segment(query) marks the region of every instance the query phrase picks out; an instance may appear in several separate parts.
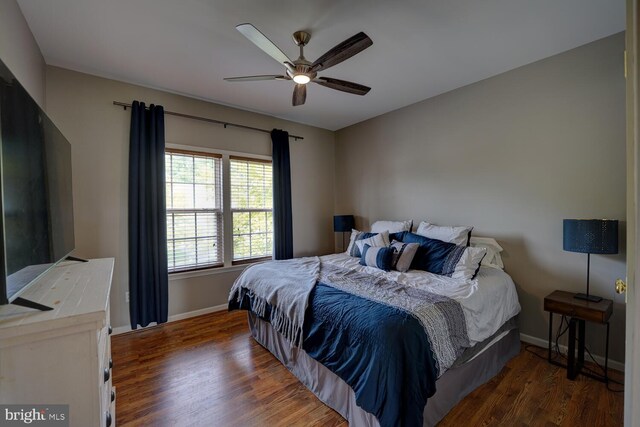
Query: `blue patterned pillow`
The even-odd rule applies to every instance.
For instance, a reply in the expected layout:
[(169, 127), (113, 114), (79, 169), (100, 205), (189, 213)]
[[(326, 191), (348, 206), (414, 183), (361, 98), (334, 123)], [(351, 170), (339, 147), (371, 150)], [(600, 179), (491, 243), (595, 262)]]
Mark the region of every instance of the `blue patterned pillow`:
[(406, 233), (403, 238), (403, 243), (418, 243), (419, 245), (417, 252), (411, 264), (411, 268), (423, 270), (436, 274), (442, 275), (454, 278), (467, 279), (473, 279), (479, 270), (480, 264), (486, 253), (486, 248), (479, 248), (457, 245), (453, 243), (445, 242), (436, 239), (432, 239), (412, 233)]
[(367, 244), (366, 243), (363, 247), (360, 263), (362, 265), (374, 267), (386, 271), (390, 271), (392, 267), (394, 249), (390, 247), (373, 247)]
[(403, 232), (390, 233), (389, 235), (389, 239), (391, 242), (395, 240), (399, 242), (402, 242), (404, 237), (407, 233), (410, 233), (407, 231), (401, 231)]

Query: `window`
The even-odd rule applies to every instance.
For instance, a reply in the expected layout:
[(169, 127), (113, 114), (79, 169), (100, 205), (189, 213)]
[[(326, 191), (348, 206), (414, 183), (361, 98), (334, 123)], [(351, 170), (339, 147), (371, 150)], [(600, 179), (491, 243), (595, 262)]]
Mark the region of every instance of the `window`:
[(239, 157), (223, 153), (214, 153), (167, 148), (165, 152), (166, 175), (168, 267), (169, 273), (244, 263), (271, 257), (273, 252), (272, 171), (271, 161), (259, 155), (255, 158)]
[(259, 258), (271, 257), (273, 244), (272, 185), (272, 167), (271, 162), (235, 157), (230, 157), (230, 174), (233, 245), (233, 261), (235, 262)]
[(176, 150), (166, 150), (165, 155), (166, 177), (168, 266), (170, 272), (213, 266), (223, 265), (223, 220), (222, 201), (221, 156), (217, 155)]

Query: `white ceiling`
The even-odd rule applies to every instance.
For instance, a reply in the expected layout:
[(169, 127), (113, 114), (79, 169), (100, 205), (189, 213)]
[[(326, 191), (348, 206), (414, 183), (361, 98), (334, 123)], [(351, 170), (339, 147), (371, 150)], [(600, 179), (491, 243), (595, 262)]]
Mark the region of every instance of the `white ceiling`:
[[(344, 127), (624, 30), (625, 18), (625, 0), (409, 0), (396, 1), (350, 0), (305, 1), (298, 0), (17, 0), (48, 64), (173, 92), (333, 130)], [(373, 46), (319, 75), (357, 82), (373, 88), (365, 97), (340, 92), (316, 85), (309, 85), (306, 105), (291, 107), (293, 83), (288, 81), (224, 82), (223, 77), (263, 74), (282, 74), (284, 69), (235, 30), (235, 24), (251, 22), (293, 59), (297, 58), (297, 49), (290, 36), (295, 30), (305, 29), (313, 35), (304, 55), (312, 61), (338, 43), (360, 31), (366, 32), (373, 41)]]

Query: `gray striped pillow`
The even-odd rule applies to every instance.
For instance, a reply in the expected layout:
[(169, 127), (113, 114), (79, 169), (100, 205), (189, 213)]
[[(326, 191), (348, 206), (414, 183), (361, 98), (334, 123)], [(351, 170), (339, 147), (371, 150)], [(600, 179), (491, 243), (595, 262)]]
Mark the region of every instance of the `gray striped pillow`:
[(410, 267), (414, 257), (419, 247), (419, 243), (405, 243), (394, 240), (390, 246), (393, 250), (392, 268), (398, 271), (402, 272), (406, 272)]

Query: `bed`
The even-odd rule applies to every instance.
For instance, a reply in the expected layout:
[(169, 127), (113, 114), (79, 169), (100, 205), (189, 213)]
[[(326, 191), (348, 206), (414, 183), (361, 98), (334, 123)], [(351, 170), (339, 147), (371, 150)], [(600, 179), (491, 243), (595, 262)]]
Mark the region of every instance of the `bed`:
[[(253, 267), (255, 275), (233, 285), (228, 308), (249, 310), (248, 320), (252, 336), (276, 357), (308, 388), (323, 402), (338, 412), (353, 426), (435, 425), (466, 395), (496, 375), (520, 349), (517, 318), (520, 308), (514, 284), (510, 276), (500, 269), (482, 266), (473, 279), (455, 279), (418, 270), (384, 271), (360, 264), (359, 259), (345, 253), (288, 261), (275, 261)], [(262, 301), (255, 290), (267, 286), (281, 274), (286, 275), (293, 270), (288, 287), (310, 288), (300, 329), (289, 320), (296, 318), (293, 308), (278, 310), (274, 290), (264, 293), (270, 296)]]

